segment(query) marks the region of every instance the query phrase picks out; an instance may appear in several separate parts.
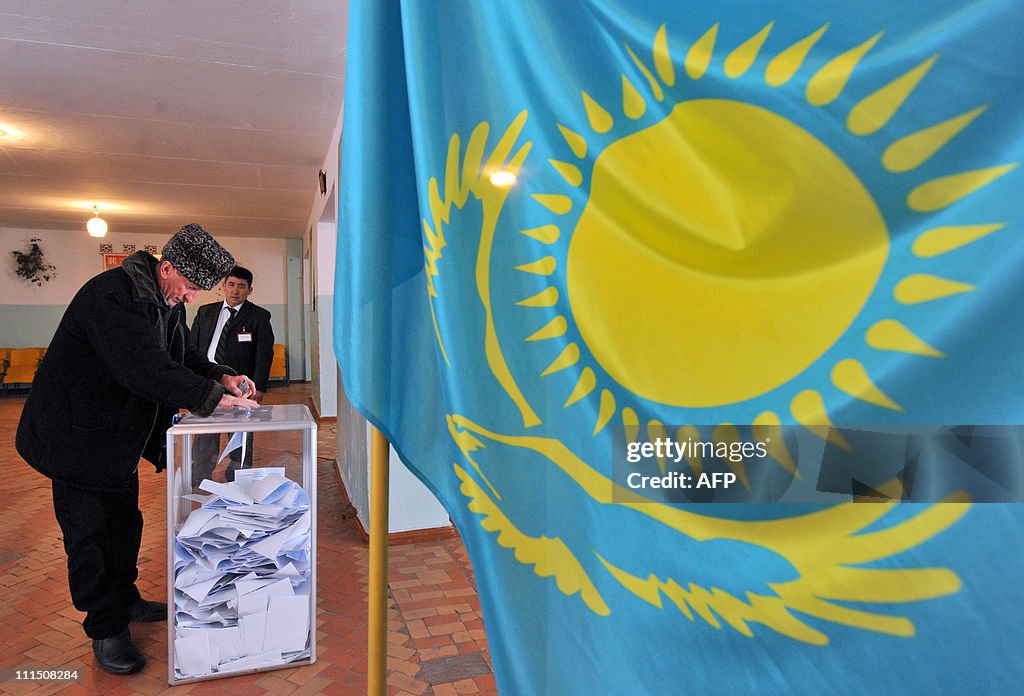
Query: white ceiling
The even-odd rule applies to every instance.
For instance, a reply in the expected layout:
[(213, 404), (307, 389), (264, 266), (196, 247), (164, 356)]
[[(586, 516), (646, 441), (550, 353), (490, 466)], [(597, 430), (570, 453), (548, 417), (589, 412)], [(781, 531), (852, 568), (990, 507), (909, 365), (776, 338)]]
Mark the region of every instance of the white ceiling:
[(81, 233), (95, 203), (114, 232), (170, 234), (185, 222), (201, 222), (214, 236), (302, 237), (316, 192), (318, 171), (326, 157), (343, 99), (347, 0), (0, 0), (0, 129), (16, 129), (15, 139), (0, 137), (0, 227), (66, 230)]

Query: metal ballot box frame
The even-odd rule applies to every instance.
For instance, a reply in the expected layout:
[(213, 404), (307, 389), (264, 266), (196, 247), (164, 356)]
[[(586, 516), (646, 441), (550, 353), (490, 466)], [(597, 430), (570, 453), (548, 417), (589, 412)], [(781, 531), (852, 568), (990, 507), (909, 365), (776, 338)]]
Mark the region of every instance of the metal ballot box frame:
[[(204, 419), (188, 413), (167, 431), (168, 682), (172, 685), (310, 664), (316, 661), (316, 500), (317, 426), (307, 407), (295, 404), (219, 411)], [(210, 480), (223, 485), (229, 447), (249, 448), (248, 433), (252, 433), (252, 452), (239, 459), (244, 468), (237, 473), (240, 484), (253, 486), (262, 477), (271, 485), (280, 479), (270, 477), (272, 468), (283, 469), (288, 482), (279, 484), (286, 507), (274, 506), (278, 499), (264, 505), (254, 499), (223, 510), (231, 521), (251, 512), (255, 531), (242, 522), (238, 531), (218, 520), (210, 548), (226, 549), (221, 565), (255, 557), (263, 565), (253, 574), (241, 575), (247, 561), (242, 561), (205, 593), (181, 579), (191, 594), (177, 593), (178, 598), (196, 612), (213, 611), (222, 628), (179, 626), (179, 608), (176, 604), (176, 563), (184, 557), (177, 547), (178, 535), (194, 511), (206, 519), (221, 510), (206, 510), (193, 496), (207, 496), (210, 492), (191, 485), (196, 452), (216, 452)], [(268, 585), (287, 579), (293, 588), (308, 589), (307, 648), (289, 657), (267, 658), (275, 652), (265, 648), (267, 639), (278, 647), (287, 632), (277, 619), (302, 613), (302, 593), (275, 599)], [(177, 629), (182, 628), (182, 651), (192, 663), (194, 639), (207, 646), (212, 668), (208, 672), (179, 669), (176, 647)], [(250, 615), (243, 616), (243, 601), (235, 581), (247, 582), (246, 591), (254, 587), (267, 596), (261, 623)], [(276, 530), (286, 541), (274, 539), (273, 517), (260, 518), (270, 510), (294, 510), (287, 527)], [(191, 561), (197, 573), (210, 571), (202, 563), (209, 554)], [(308, 542), (304, 542), (306, 524), (300, 518), (308, 513)], [(224, 603), (207, 602), (208, 597), (225, 597)], [(256, 645), (265, 646), (257, 656), (251, 653)], [(266, 628), (262, 638), (257, 636), (260, 624)], [(302, 638), (293, 628), (292, 641)], [(225, 664), (213, 664), (226, 655)], [(299, 557), (298, 566), (289, 559)], [(183, 561), (183, 573), (190, 563)], [(300, 547), (288, 549), (289, 542)], [(194, 520), (188, 532), (197, 527)]]

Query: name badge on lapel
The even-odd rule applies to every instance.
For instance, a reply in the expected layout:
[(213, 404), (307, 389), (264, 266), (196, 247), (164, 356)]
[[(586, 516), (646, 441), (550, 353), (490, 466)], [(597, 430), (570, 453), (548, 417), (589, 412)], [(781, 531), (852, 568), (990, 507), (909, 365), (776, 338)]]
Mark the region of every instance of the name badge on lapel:
[(252, 332), (243, 332), (237, 333), (237, 338), (238, 342), (252, 342)]

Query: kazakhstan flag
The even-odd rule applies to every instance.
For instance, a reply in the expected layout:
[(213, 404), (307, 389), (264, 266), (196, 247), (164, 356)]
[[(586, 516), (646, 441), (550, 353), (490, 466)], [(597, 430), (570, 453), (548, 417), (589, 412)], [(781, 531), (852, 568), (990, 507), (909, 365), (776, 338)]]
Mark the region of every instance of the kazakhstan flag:
[(652, 500), (617, 474), (621, 444), (665, 441), (763, 445), (766, 455), (653, 457), (654, 472), (751, 490), (783, 480), (813, 489), (816, 479), (805, 467), (809, 443), (857, 452), (832, 426), (1019, 425), (1024, 421), (1024, 226), (1021, 161), (1024, 151), (1024, 16), (1018, 0), (824, 3), (568, 0), (352, 0), (343, 140), (335, 340), (347, 394), (446, 505), (472, 555), (499, 689), (504, 694), (1016, 694), (1024, 681), (1024, 512), (1019, 504), (990, 504), (952, 486), (929, 503), (727, 504)]

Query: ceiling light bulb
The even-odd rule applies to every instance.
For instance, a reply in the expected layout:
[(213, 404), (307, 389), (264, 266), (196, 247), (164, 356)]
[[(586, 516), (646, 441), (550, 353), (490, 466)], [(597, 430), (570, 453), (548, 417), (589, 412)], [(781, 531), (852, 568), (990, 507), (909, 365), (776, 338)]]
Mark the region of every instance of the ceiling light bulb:
[(4, 124), (0, 124), (0, 140), (5, 141), (16, 141), (23, 138), (23, 133), (14, 127)]
[(87, 232), (93, 237), (103, 237), (107, 234), (108, 225), (103, 219), (99, 217), (98, 207), (94, 205), (94, 218), (88, 220), (87, 225)]

